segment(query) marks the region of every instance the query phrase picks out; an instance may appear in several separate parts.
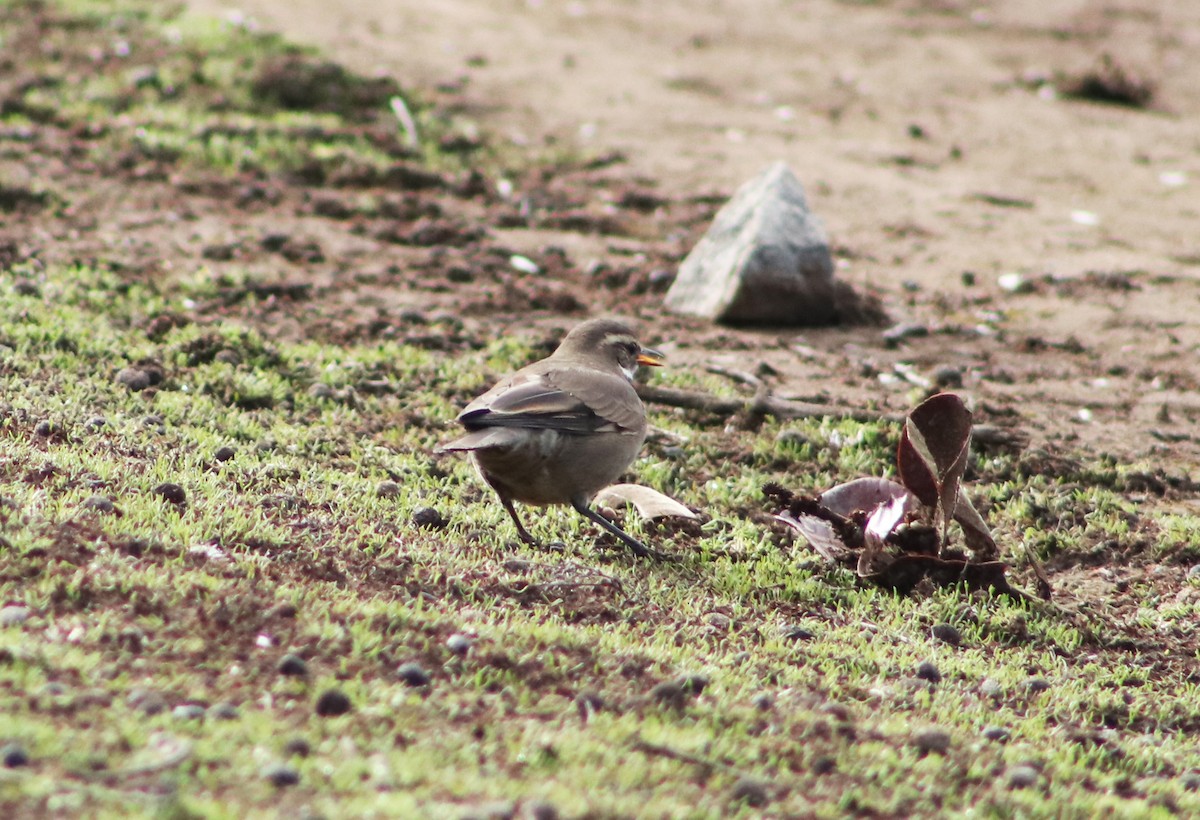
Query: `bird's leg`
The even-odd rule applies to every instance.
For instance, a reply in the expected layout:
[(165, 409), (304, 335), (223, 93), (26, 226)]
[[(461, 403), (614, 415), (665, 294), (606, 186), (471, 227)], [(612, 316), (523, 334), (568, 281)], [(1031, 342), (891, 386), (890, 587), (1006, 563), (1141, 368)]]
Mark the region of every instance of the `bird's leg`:
[(639, 557), (647, 558), (651, 557), (661, 560), (671, 560), (671, 556), (654, 549), (649, 548), (636, 539), (625, 532), (619, 527), (591, 509), (583, 499), (573, 499), (571, 503), (573, 508), (580, 514), (599, 525), (621, 540), (633, 553)]
[(512, 519), (516, 527), (520, 540), (526, 544), (537, 546), (538, 542), (524, 527), (516, 512), (511, 500), (500, 494), (500, 499), (504, 507)]

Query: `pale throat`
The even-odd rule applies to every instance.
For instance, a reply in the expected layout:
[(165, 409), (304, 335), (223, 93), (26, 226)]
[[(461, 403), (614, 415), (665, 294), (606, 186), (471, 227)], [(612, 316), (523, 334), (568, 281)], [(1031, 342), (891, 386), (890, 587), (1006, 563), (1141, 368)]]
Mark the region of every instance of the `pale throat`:
[(619, 365), (619, 369), (628, 381), (633, 382), (639, 366), (635, 363), (629, 366), (623, 365)]

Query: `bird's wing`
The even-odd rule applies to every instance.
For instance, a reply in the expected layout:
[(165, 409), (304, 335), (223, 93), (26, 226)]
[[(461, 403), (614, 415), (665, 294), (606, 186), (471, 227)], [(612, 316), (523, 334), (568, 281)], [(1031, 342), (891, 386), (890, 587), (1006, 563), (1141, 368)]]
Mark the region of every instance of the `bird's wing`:
[[(604, 430), (636, 430), (644, 421), (636, 396), (630, 385), (619, 376), (566, 368), (519, 374), (497, 386), (467, 406), (457, 419), (470, 431), (491, 427), (510, 427), (530, 429), (547, 429), (570, 433), (586, 433)], [(631, 394), (635, 402), (628, 402)]]

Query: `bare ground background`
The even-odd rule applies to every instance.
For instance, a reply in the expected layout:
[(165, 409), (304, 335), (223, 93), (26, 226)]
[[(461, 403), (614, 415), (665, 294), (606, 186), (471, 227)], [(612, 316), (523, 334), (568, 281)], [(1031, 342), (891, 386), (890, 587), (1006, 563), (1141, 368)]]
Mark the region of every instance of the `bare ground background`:
[[(522, 146), (621, 153), (620, 173), (678, 199), (727, 193), (774, 158), (784, 158), (801, 178), (836, 247), (840, 276), (881, 294), (892, 321), (914, 321), (933, 332), (888, 350), (875, 331), (833, 330), (803, 333), (802, 356), (788, 348), (798, 333), (729, 331), (664, 317), (653, 298), (609, 304), (580, 290), (584, 310), (625, 309), (648, 320), (653, 341), (668, 344), (677, 364), (770, 362), (782, 374), (779, 392), (849, 401), (877, 398), (895, 410), (908, 406), (909, 382), (881, 385), (899, 360), (930, 376), (942, 365), (962, 369), (966, 394), (1034, 435), (1034, 441), (1152, 459), (1186, 474), (1200, 454), (1192, 429), (1200, 406), (1195, 390), (1200, 251), (1196, 231), (1200, 153), (1193, 124), (1200, 109), (1200, 65), (1185, 56), (1200, 44), (1200, 6), (1135, 1), (963, 2), (944, 0), (893, 2), (569, 2), (460, 0), (437, 4), (364, 0), (345, 3), (194, 0), (200, 12), (238, 15), (324, 48), (360, 70), (386, 72), (406, 84), (437, 87), (484, 127)], [(642, 244), (574, 232), (513, 230), (502, 239), (517, 249), (563, 248), (580, 263), (646, 251), (685, 252), (697, 232), (646, 236)], [(1089, 75), (1153, 90), (1144, 108), (1069, 98), (1063, 91)], [(999, 276), (1024, 276), (1023, 293), (998, 288)], [(603, 211), (606, 192), (597, 190), (588, 206)]]

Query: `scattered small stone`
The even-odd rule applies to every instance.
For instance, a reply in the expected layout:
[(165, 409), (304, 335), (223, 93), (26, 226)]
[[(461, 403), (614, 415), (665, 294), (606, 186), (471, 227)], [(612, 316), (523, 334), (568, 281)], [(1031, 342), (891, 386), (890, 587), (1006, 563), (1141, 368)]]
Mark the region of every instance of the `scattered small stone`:
[(822, 755), (815, 758), (811, 766), (812, 773), (819, 776), (831, 773), (836, 770), (836, 761), (835, 757)]
[(1040, 772), (1032, 766), (1026, 765), (1019, 765), (1010, 770), (1008, 774), (1008, 784), (1011, 789), (1022, 789), (1032, 787), (1036, 785), (1040, 777)]
[(397, 669), (397, 675), (401, 681), (412, 687), (419, 687), (428, 685), (432, 679), (430, 675), (418, 662), (408, 662), (400, 665)]
[(963, 641), (962, 636), (958, 629), (951, 625), (947, 624), (938, 624), (931, 628), (931, 634), (933, 638), (949, 645), (957, 647), (961, 645)]
[(330, 717), (343, 715), (351, 711), (352, 705), (350, 698), (338, 689), (330, 689), (322, 693), (318, 698), (315, 705), (316, 714), (323, 717)]
[(236, 705), (228, 702), (221, 702), (209, 708), (209, 715), (215, 720), (227, 721), (239, 718), (239, 711)]
[(234, 458), (236, 454), (236, 452), (234, 448), (230, 446), (223, 446), (218, 448), (214, 454), (214, 460), (218, 462), (227, 462)]
[(1182, 779), (1183, 788), (1188, 791), (1195, 791), (1200, 790), (1200, 772), (1188, 772)]
[(774, 699), (769, 693), (760, 693), (752, 699), (751, 704), (760, 711), (768, 711), (772, 709), (774, 705)]
[(747, 776), (741, 776), (732, 787), (731, 796), (733, 800), (743, 802), (752, 807), (759, 808), (766, 806), (770, 801), (770, 794), (767, 786), (759, 781)]
[(126, 367), (119, 371), (115, 378), (116, 382), (126, 387), (132, 392), (139, 392), (144, 390), (151, 386), (151, 376), (147, 371), (134, 367)]
[(25, 766), (29, 764), (30, 760), (28, 753), (22, 745), (16, 742), (12, 742), (0, 747), (0, 760), (6, 768), (16, 768)]
[(296, 785), (300, 782), (300, 774), (298, 770), (289, 765), (281, 763), (275, 763), (267, 766), (262, 770), (262, 777), (276, 787), (281, 788)]
[(918, 665), (916, 672), (916, 677), (934, 684), (941, 682), (942, 676), (936, 665), (929, 661), (925, 661)]
[(89, 418), (84, 427), (89, 431), (97, 431), (107, 426), (108, 422), (106, 418), (102, 416), (96, 416)]
[(541, 800), (530, 803), (525, 807), (531, 820), (559, 820), (560, 814), (558, 810), (554, 805)]
[(310, 744), (305, 738), (299, 737), (294, 737), (285, 743), (282, 750), (284, 754), (290, 757), (294, 756), (303, 758), (307, 758), (311, 753), (312, 749)]
[(1200, 564), (1196, 564), (1190, 568), (1187, 574), (1187, 578), (1190, 580), (1200, 580)]
[(985, 678), (980, 684), (980, 693), (987, 697), (997, 697), (1001, 695), (1003, 690), (1001, 684), (993, 678)]
[(83, 509), (103, 514), (112, 514), (115, 510), (115, 506), (111, 499), (100, 495), (93, 495), (83, 501), (81, 505)]
[(895, 347), (902, 341), (907, 339), (928, 336), (930, 331), (926, 325), (918, 323), (899, 323), (889, 328), (882, 333), (883, 340), (888, 347)]
[(413, 524), (418, 527), (424, 529), (440, 530), (446, 527), (449, 522), (439, 511), (431, 507), (421, 507), (414, 512), (411, 519)]
[(203, 720), (207, 710), (202, 706), (198, 704), (182, 704), (172, 709), (172, 717), (178, 720), (184, 721), (193, 720)]
[(682, 709), (690, 699), (698, 696), (709, 683), (709, 679), (702, 675), (688, 675), (673, 680), (660, 683), (651, 689), (650, 698), (658, 703), (675, 708)]
[(460, 656), (466, 655), (474, 645), (474, 641), (468, 636), (462, 633), (454, 633), (447, 639), (446, 644), (447, 648), (453, 653)]
[(28, 607), (17, 605), (7, 605), (0, 609), (0, 627), (6, 627), (19, 626), (24, 624), (29, 620), (31, 613)]
[(709, 614), (706, 619), (711, 627), (721, 631), (728, 631), (732, 624), (732, 619), (728, 616), (722, 613), (715, 612)]
[(319, 382), (311, 385), (307, 392), (311, 398), (322, 399), (331, 399), (337, 394), (332, 386), (324, 383)]
[(390, 480), (383, 480), (378, 483), (376, 487), (376, 496), (383, 498), (391, 498), (399, 496), (403, 490), (402, 485), (397, 482)]
[(1036, 694), (1047, 690), (1051, 688), (1050, 682), (1043, 678), (1032, 678), (1025, 682), (1025, 687), (1030, 694)]
[(235, 350), (228, 348), (223, 348), (215, 354), (214, 358), (216, 362), (232, 366), (236, 366), (242, 363), (242, 356)]
[(57, 426), (52, 422), (48, 420), (43, 420), (34, 427), (34, 431), (35, 435), (45, 438), (52, 436), (57, 432)]
[(166, 699), (158, 692), (151, 690), (137, 688), (131, 691), (126, 700), (128, 706), (146, 715), (155, 715), (164, 712), (167, 707)]
[(927, 729), (916, 734), (913, 738), (913, 745), (923, 754), (935, 753), (944, 754), (950, 749), (952, 739), (949, 733), (938, 729)]
[(283, 656), (278, 663), (276, 669), (280, 675), (292, 677), (303, 677), (308, 675), (308, 667), (304, 659), (293, 653), (288, 653)]
[(186, 502), (186, 493), (180, 485), (174, 483), (166, 482), (160, 484), (153, 488), (152, 493), (166, 501), (177, 506), (183, 506)]
[(983, 735), (987, 740), (1000, 743), (1007, 742), (1011, 736), (1011, 732), (1005, 727), (994, 726), (985, 728)]

